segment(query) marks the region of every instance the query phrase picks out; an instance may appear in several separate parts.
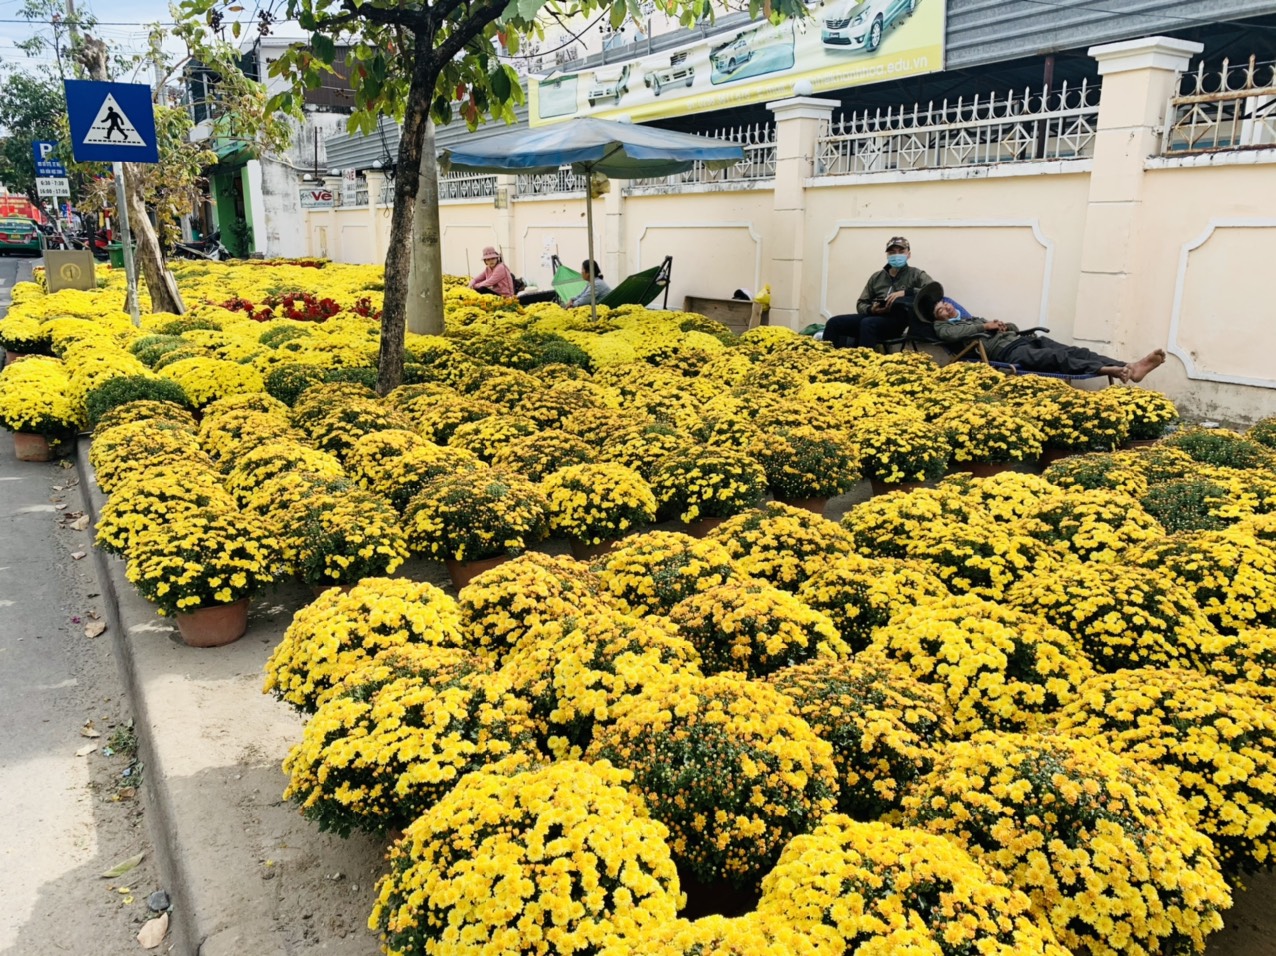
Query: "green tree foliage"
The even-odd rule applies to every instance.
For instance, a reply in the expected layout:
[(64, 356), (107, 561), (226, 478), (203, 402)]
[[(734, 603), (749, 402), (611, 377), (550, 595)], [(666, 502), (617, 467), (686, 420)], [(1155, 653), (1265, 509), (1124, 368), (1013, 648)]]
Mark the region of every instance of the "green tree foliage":
[(58, 122), (65, 109), (60, 79), (46, 69), (26, 73), (9, 66), (0, 77), (0, 159), (0, 178), (12, 191), (23, 193), (34, 201), (39, 201), (36, 192), (32, 142), (43, 140), (56, 140), (58, 136)]

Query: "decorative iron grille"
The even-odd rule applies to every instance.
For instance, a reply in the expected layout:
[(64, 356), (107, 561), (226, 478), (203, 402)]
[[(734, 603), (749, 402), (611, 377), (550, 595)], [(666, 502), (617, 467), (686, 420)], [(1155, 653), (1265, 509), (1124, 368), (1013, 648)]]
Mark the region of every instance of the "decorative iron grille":
[(471, 174), (449, 173), (439, 177), (439, 200), (490, 198), (495, 197), (497, 176), (490, 174)]
[(1196, 69), (1180, 73), (1175, 93), (1170, 99), (1161, 151), (1163, 155), (1258, 148), (1276, 146), (1276, 62), (1259, 62), (1253, 56), (1237, 65), (1225, 59), (1219, 70), (1207, 70), (1203, 62)]
[(1098, 113), (1099, 88), (1084, 81), (1080, 86), (1063, 85), (1057, 90), (1011, 92), (949, 102), (851, 113), (831, 122), (817, 144), (816, 175), (842, 175), (890, 171), (964, 167), (992, 164), (1092, 157)]
[(587, 185), (587, 177), (573, 171), (570, 165), (560, 167), (555, 173), (539, 174), (519, 174), (516, 179), (518, 196), (584, 193)]
[(631, 180), (630, 185), (637, 187), (716, 183), (736, 181), (757, 181), (774, 179), (776, 172), (776, 153), (775, 128), (770, 124), (753, 124), (706, 134), (715, 139), (741, 145), (744, 151), (744, 160), (726, 168), (712, 169), (700, 161), (687, 171), (663, 177)]

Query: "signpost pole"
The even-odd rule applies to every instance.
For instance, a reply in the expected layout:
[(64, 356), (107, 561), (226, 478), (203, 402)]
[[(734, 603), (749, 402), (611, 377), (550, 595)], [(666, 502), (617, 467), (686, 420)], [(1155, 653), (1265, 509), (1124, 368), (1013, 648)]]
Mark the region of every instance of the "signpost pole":
[(133, 255), (132, 239), (127, 208), (124, 175), (124, 164), (118, 161), (113, 163), (113, 171), (117, 201), (117, 213), (127, 285), (126, 305), (135, 326), (140, 326), (140, 317), (136, 271)]

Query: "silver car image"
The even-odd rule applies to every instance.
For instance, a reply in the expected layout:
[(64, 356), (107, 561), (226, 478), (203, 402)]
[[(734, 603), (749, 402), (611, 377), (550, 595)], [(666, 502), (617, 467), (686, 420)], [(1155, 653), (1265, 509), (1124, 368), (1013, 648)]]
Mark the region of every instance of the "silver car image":
[(915, 11), (918, 0), (838, 0), (827, 5), (821, 17), (821, 37), (823, 44), (853, 51), (874, 52), (879, 48), (886, 31)]

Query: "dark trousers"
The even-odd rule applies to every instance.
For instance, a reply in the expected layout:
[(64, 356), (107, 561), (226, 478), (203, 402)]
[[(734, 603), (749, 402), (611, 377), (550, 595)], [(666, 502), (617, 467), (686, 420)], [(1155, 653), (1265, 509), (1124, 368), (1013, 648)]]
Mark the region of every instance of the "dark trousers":
[(1032, 371), (1082, 375), (1095, 375), (1102, 367), (1124, 366), (1125, 362), (1101, 355), (1083, 347), (1065, 345), (1042, 336), (1022, 336), (998, 351), (997, 356), (990, 356), (993, 360), (1015, 364)]
[(853, 347), (876, 348), (884, 342), (903, 335), (907, 329), (910, 309), (896, 308), (885, 314), (852, 314), (832, 316), (824, 329), (824, 340), (837, 347)]

